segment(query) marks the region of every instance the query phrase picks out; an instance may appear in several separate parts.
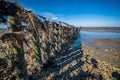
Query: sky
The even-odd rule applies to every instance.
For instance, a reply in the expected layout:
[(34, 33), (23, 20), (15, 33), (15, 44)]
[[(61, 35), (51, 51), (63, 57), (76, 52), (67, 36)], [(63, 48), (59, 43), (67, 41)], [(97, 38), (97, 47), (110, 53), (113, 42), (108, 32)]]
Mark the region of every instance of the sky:
[(37, 14), (44, 16), (51, 19), (64, 21), (67, 22), (76, 26), (89, 27), (120, 27), (120, 0), (12, 0), (10, 1), (15, 1), (19, 3), (19, 4), (27, 9), (31, 10)]

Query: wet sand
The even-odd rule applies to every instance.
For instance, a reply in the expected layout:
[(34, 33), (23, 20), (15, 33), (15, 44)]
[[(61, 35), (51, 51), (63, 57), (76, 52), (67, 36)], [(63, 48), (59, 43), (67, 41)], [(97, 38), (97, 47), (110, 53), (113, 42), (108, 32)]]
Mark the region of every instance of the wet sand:
[(120, 38), (116, 39), (118, 38), (114, 39), (116, 38), (104, 38), (100, 39), (96, 39), (92, 40), (92, 42), (94, 46), (91, 46), (84, 43), (82, 44), (83, 46), (83, 51), (84, 51), (89, 54), (93, 56), (95, 58), (100, 59), (98, 60), (103, 60), (105, 62), (109, 63), (114, 66), (117, 67), (119, 67), (120, 69)]

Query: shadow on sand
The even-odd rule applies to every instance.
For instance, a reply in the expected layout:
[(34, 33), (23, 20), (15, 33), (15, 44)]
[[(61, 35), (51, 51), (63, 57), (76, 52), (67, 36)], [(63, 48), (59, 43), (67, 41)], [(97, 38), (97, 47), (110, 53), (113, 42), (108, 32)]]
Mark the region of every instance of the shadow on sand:
[(117, 72), (113, 72), (112, 75), (112, 77), (116, 78), (116, 80), (120, 80), (120, 74)]
[[(41, 78), (39, 79), (45, 79), (51, 77), (52, 77), (53, 80), (57, 79), (58, 80), (64, 79), (65, 80), (77, 80), (75, 79), (84, 80), (88, 78), (93, 79), (103, 80), (101, 79), (103, 79), (102, 75), (98, 75), (97, 77), (93, 74), (89, 73), (91, 72), (86, 72), (82, 70), (81, 66), (85, 64), (85, 63), (82, 59), (82, 58), (84, 55), (83, 51), (82, 50), (81, 41), (80, 34), (76, 40), (75, 40), (74, 44), (69, 46), (65, 47), (65, 49), (61, 49), (63, 50), (59, 53), (57, 53), (56, 58), (53, 60), (47, 62), (49, 63), (47, 63), (45, 68), (44, 69), (41, 73), (39, 77)], [(93, 57), (91, 60), (92, 65), (93, 63), (93, 68), (97, 68), (97, 62)], [(86, 58), (86, 63), (88, 59), (88, 55)], [(74, 71), (77, 71), (77, 73), (74, 73)]]

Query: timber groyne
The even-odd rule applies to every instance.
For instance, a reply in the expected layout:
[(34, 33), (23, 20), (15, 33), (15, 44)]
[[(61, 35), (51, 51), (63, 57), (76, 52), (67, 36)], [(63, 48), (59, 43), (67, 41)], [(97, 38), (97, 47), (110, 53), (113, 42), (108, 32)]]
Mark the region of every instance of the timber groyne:
[[(45, 17), (34, 14), (32, 11), (29, 11), (19, 5), (19, 4), (3, 0), (0, 0), (0, 22), (6, 25), (7, 25), (9, 32), (3, 34), (0, 39), (0, 79), (10, 79), (14, 80), (18, 79), (22, 79), (26, 80), (30, 78), (35, 79), (36, 79), (39, 73), (48, 65), (45, 65), (51, 61), (52, 59), (53, 63), (55, 58), (62, 50), (67, 50), (67, 46), (71, 44), (77, 37), (78, 31), (79, 33), (79, 28), (77, 28), (67, 23), (59, 21), (55, 21), (49, 20), (46, 18)], [(52, 67), (52, 64), (48, 64), (51, 65)]]

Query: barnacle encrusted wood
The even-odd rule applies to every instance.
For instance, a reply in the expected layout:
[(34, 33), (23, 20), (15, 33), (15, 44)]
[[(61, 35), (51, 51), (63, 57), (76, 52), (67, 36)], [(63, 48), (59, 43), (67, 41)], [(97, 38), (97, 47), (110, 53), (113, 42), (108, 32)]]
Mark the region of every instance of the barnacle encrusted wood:
[[(29, 11), (19, 5), (19, 4), (7, 1), (8, 0), (0, 0), (0, 22), (5, 24), (7, 25), (10, 32), (11, 33), (5, 33), (1, 36), (0, 40), (2, 41), (0, 48), (1, 49), (0, 53), (2, 53), (2, 55), (0, 57), (0, 78), (1, 80), (6, 79), (22, 79), (26, 80), (30, 78), (35, 79), (37, 78), (41, 71), (45, 66), (46, 63), (55, 58), (56, 55), (59, 54), (62, 49), (73, 42), (77, 37), (77, 36), (79, 29), (67, 23), (58, 21), (52, 21), (48, 20), (42, 16), (36, 15), (31, 11)], [(6, 66), (5, 68), (3, 67)]]

